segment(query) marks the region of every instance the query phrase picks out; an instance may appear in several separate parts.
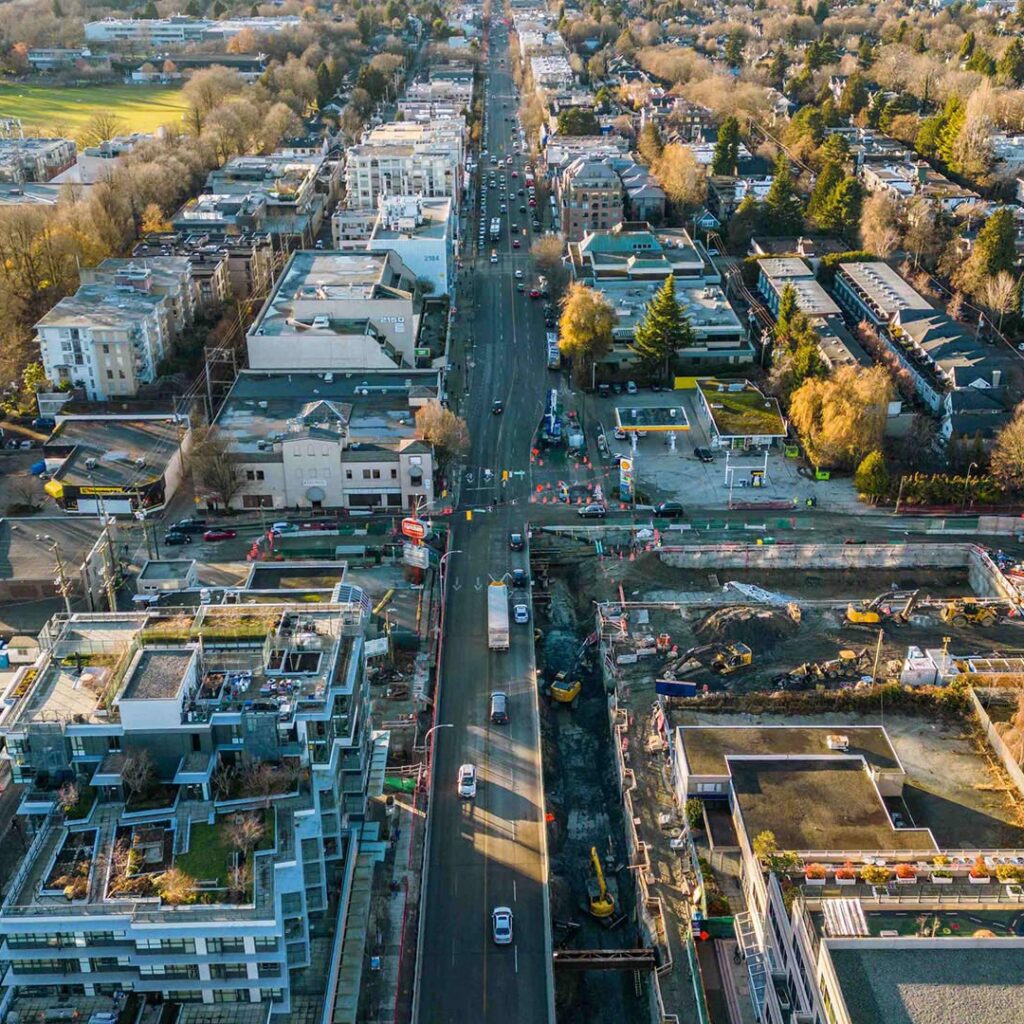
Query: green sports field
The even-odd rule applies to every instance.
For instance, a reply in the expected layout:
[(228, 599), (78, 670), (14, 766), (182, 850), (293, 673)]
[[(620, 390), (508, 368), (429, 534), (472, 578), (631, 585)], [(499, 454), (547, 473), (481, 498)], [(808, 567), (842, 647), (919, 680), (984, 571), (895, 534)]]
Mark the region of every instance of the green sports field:
[(98, 112), (117, 114), (124, 122), (126, 132), (150, 132), (163, 124), (178, 122), (185, 107), (180, 88), (159, 86), (92, 86), (80, 88), (62, 88), (15, 83), (0, 85), (0, 117), (20, 117), (25, 128), (44, 129), (59, 128), (73, 135)]

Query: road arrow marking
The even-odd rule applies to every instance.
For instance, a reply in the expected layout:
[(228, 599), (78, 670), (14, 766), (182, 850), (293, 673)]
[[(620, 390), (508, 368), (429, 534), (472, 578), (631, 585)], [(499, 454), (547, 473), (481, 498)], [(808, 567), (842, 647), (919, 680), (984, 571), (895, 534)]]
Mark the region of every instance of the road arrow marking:
[(481, 591), (483, 587), (480, 577), (478, 576), (475, 583), (474, 588), (477, 592)]

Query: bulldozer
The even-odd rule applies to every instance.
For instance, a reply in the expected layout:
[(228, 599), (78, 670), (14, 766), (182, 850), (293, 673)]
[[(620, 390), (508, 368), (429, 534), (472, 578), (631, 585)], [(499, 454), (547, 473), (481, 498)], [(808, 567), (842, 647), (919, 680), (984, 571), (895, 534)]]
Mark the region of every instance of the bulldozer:
[(675, 674), (683, 674), (707, 667), (720, 674), (725, 675), (752, 664), (753, 654), (749, 646), (742, 643), (712, 643), (691, 648), (684, 653), (676, 664), (670, 667)]
[(608, 886), (596, 847), (592, 847), (590, 853), (592, 872), (587, 878), (588, 910), (591, 915), (598, 919), (608, 919), (615, 913), (616, 905), (615, 895)]
[(849, 603), (846, 613), (846, 621), (851, 624), (876, 625), (882, 623), (907, 624), (918, 602), (919, 590), (899, 591), (887, 591), (869, 601), (858, 604)]
[(985, 628), (993, 626), (1007, 613), (1008, 605), (997, 602), (993, 603), (984, 602), (976, 598), (966, 597), (951, 599), (942, 606), (939, 616), (944, 624), (960, 627), (972, 624)]

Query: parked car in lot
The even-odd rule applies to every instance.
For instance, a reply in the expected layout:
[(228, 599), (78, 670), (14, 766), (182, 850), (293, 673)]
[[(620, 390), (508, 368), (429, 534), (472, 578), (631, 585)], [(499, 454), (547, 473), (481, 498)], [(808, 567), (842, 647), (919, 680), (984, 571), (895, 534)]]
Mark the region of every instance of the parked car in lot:
[(457, 790), (460, 798), (467, 799), (471, 799), (475, 797), (477, 791), (476, 770), (474, 765), (468, 763), (460, 766), (458, 776)]
[(703, 463), (712, 463), (714, 460), (714, 456), (712, 451), (705, 447), (695, 447), (693, 451), (696, 458)]
[(217, 528), (206, 530), (203, 534), (203, 540), (209, 542), (213, 542), (232, 539), (236, 538), (237, 532), (232, 529)]
[(582, 518), (604, 518), (606, 514), (606, 507), (600, 503), (592, 503), (578, 509), (577, 515)]

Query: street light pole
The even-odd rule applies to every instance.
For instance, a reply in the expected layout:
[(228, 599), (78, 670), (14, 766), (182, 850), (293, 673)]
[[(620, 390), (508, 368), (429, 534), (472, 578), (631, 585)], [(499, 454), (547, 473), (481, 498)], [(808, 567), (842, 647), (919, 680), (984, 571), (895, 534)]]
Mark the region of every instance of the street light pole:
[(446, 728), (454, 728), (453, 723), (441, 723), (433, 726), (428, 730), (424, 737), (425, 764), (424, 775), (425, 780), (429, 780), (432, 763), (432, 748), (430, 744), (430, 738), (435, 731)]
[(967, 503), (972, 470), (979, 468), (978, 467), (977, 463), (972, 461), (969, 465), (966, 475), (964, 489), (961, 506), (961, 511), (964, 511)]

